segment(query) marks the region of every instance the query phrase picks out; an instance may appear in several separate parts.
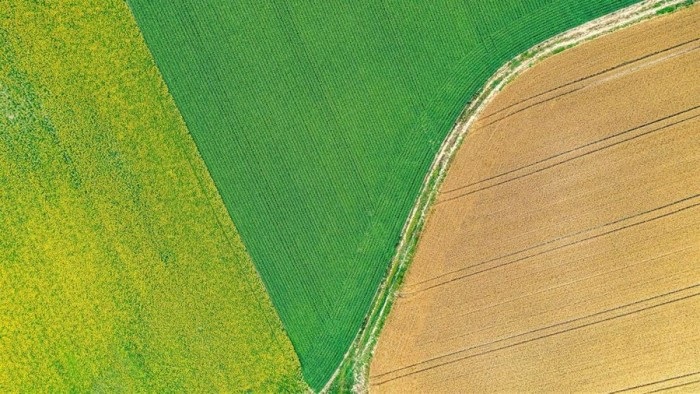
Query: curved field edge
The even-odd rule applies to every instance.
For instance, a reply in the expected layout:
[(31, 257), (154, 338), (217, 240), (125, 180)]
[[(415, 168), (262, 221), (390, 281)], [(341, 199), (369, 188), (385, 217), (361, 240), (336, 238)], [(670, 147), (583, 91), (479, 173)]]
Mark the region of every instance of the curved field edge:
[[(0, 198), (11, 211), (0, 210), (0, 222), (11, 239), (0, 238), (0, 281), (4, 302), (0, 304), (0, 354), (0, 387), (5, 391), (200, 391), (236, 389), (305, 391), (299, 361), (207, 169), (124, 1), (93, 3), (85, 1), (33, 4), (22, 2), (0, 6), (0, 146), (0, 162), (9, 157), (8, 166), (0, 166)], [(23, 227), (33, 224), (33, 232)]]
[(415, 204), (402, 230), (401, 239), (386, 276), (375, 296), (372, 306), (361, 329), (337, 370), (321, 392), (367, 392), (369, 387), (369, 366), (381, 331), (408, 269), (428, 215), (449, 167), (463, 139), (473, 123), (498, 92), (509, 82), (526, 70), (542, 60), (579, 44), (620, 29), (692, 5), (694, 0), (647, 0), (611, 13), (559, 34), (519, 54), (496, 71), (480, 91), (464, 110), (443, 142), (426, 176)]

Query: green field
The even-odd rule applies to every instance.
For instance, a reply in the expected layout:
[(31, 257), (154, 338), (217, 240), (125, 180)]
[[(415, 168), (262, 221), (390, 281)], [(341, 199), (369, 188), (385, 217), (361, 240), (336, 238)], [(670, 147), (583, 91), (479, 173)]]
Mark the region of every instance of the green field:
[(299, 356), (306, 380), (317, 389), (331, 376), (360, 327), (397, 244), (401, 230), (436, 151), (465, 105), (499, 66), (531, 46), (565, 30), (635, 2), (631, 0), (531, 0), (401, 1), (251, 1), (127, 0), (224, 201), (247, 246)]
[(126, 4), (120, 0), (94, 2), (89, 0), (33, 1), (0, 1), (0, 392), (138, 392), (303, 391), (299, 362), (209, 175), (160, 76)]

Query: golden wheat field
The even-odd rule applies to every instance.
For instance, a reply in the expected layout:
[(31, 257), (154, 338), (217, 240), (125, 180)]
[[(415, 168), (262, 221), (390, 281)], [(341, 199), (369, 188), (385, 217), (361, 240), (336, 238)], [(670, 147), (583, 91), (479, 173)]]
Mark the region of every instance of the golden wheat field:
[(543, 61), (508, 84), (484, 110), (464, 140), (440, 190), (404, 284), (380, 338), (369, 374), (372, 392), (532, 391), (536, 392), (694, 390), (700, 389), (700, 164), (700, 9), (699, 5), (603, 36)]

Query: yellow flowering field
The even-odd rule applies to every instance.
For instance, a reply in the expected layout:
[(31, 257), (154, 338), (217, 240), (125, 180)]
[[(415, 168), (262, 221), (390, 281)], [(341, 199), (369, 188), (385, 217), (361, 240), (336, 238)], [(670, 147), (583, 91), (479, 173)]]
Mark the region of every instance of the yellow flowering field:
[(288, 391), (303, 391), (299, 362), (231, 220), (146, 47), (126, 4), (119, 0), (92, 1), (86, 0), (38, 1), (0, 1), (0, 391)]

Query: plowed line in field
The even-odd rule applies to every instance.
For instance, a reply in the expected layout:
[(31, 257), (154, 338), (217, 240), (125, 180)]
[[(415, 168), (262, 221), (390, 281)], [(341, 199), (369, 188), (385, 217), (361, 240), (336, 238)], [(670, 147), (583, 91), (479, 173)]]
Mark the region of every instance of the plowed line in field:
[[(493, 303), (474, 309), (469, 310), (465, 313), (453, 313), (435, 318), (436, 320), (453, 318), (457, 317), (461, 319), (469, 315), (476, 314), (518, 301), (547, 293), (556, 290), (567, 287), (572, 287), (582, 282), (590, 281), (591, 279), (604, 277), (620, 273), (635, 267), (667, 258), (670, 256), (697, 249), (700, 253), (700, 245), (689, 245), (681, 248), (667, 251), (667, 252), (634, 262), (612, 270), (604, 271), (591, 275), (584, 276), (556, 285), (542, 288), (542, 289), (522, 294), (522, 295), (505, 299), (502, 301)], [(449, 339), (462, 338), (475, 332), (469, 332), (449, 337)], [(425, 343), (431, 343), (435, 340), (425, 341)]]
[[(656, 385), (686, 378), (695, 376), (700, 375), (700, 371), (691, 373), (677, 376), (657, 381), (643, 384), (623, 389), (611, 392), (610, 394), (616, 394), (634, 390)], [(698, 381), (693, 381), (693, 383)]]
[(632, 132), (637, 130), (687, 113), (700, 108), (700, 104), (681, 111), (628, 129), (582, 145), (576, 147), (559, 153), (523, 166), (492, 176), (483, 179), (463, 186), (457, 187), (447, 190), (441, 192), (441, 194), (448, 194), (458, 190), (462, 190), (474, 186), (502, 177), (508, 175), (512, 174), (549, 161), (571, 153), (573, 153), (600, 143)]
[(486, 119), (521, 104), (533, 99), (574, 84), (580, 82), (590, 79), (626, 66), (666, 52), (700, 40), (700, 36), (693, 39), (644, 55), (637, 58), (626, 61), (594, 73), (571, 81), (526, 98), (489, 114), (481, 117), (481, 119)]
[[(552, 328), (559, 327), (578, 322), (598, 316), (604, 315), (640, 304), (645, 304), (650, 301), (661, 299), (659, 304), (654, 304), (645, 308), (630, 312), (612, 316), (604, 317), (588, 325), (598, 323), (619, 317), (635, 313), (661, 305), (691, 297), (696, 295), (700, 295), (700, 291), (693, 292), (690, 296), (683, 297), (674, 299), (669, 302), (660, 302), (670, 295), (677, 295), (700, 287), (700, 283), (689, 286), (627, 304), (611, 308), (578, 318), (568, 320), (507, 337), (482, 344), (473, 346), (409, 365), (398, 369), (373, 376), (377, 378), (419, 366), (423, 364), (436, 361), (458, 354), (503, 342), (535, 333), (545, 331)], [(576, 326), (563, 329), (549, 335), (544, 335), (522, 341), (462, 358), (451, 362), (455, 362), (465, 358), (473, 357), (533, 341), (549, 336), (574, 330), (584, 326)], [(444, 365), (449, 363), (444, 363), (433, 367)], [(406, 376), (410, 374), (402, 375)]]
[[(681, 120), (644, 132), (636, 134), (630, 137), (610, 143), (556, 162), (513, 177), (454, 196), (440, 200), (435, 203), (436, 206), (498, 186), (550, 169), (557, 166), (589, 155), (620, 144), (631, 141), (640, 137), (648, 135), (655, 132), (665, 130), (671, 127), (692, 119), (700, 117), (700, 113)], [(586, 147), (590, 147), (600, 142), (632, 132), (664, 119), (661, 119), (656, 121), (631, 129), (625, 131), (599, 141), (553, 156), (555, 158), (568, 153), (583, 149)], [(549, 158), (544, 160), (527, 166), (522, 168), (529, 167), (546, 162)], [(691, 109), (680, 113), (691, 111), (699, 107), (694, 107)], [(516, 173), (519, 169), (511, 171)], [(461, 190), (461, 188), (452, 190)]]
[(682, 51), (677, 51), (667, 55), (660, 59), (656, 59), (634, 66), (630, 66), (629, 70), (623, 70), (610, 76), (604, 77), (605, 74), (600, 75), (587, 84), (583, 84), (583, 86), (577, 87), (567, 91), (545, 99), (541, 100), (512, 112), (488, 123), (477, 126), (481, 129), (485, 128), (527, 110), (540, 105), (581, 90), (597, 86), (604, 83), (624, 76), (628, 74), (636, 72), (642, 69), (671, 59), (675, 57), (687, 54), (700, 49), (700, 46), (696, 46), (692, 48)]
[(504, 120), (512, 116), (525, 111), (532, 108), (551, 101), (556, 99), (570, 94), (582, 90), (589, 85), (583, 85), (585, 86), (576, 87), (572, 89), (556, 95), (531, 104), (526, 106), (522, 108), (507, 114), (502, 117), (485, 124), (479, 126), (478, 128), (482, 129)]
[[(562, 334), (616, 319), (629, 316), (655, 308), (667, 305), (700, 295), (700, 282), (687, 287), (675, 290), (634, 302), (566, 321), (543, 327), (501, 339), (460, 350), (381, 374), (372, 377), (379, 380), (375, 384), (380, 385), (388, 382), (448, 365), (467, 359), (476, 357)], [(422, 367), (422, 365), (434, 362), (438, 363)], [(406, 372), (394, 376), (390, 376), (402, 371)], [(454, 355), (459, 357), (451, 359)], [(387, 378), (382, 380), (382, 376)], [(463, 353), (474, 352), (470, 354)]]
[[(615, 394), (633, 390), (650, 386), (668, 382), (685, 378), (693, 376), (700, 375), (700, 370), (699, 372), (695, 372), (687, 374), (677, 376), (653, 382), (635, 386), (612, 392), (609, 394)], [(697, 381), (692, 381), (695, 382)]]
[[(401, 296), (406, 297), (444, 285), (449, 283), (467, 278), (481, 273), (568, 247), (573, 245), (604, 236), (632, 227), (670, 216), (676, 213), (698, 206), (700, 202), (696, 202), (690, 205), (683, 206), (673, 211), (659, 214), (650, 218), (644, 218), (648, 214), (659, 211), (681, 204), (690, 202), (697, 198), (700, 194), (696, 194), (668, 204), (592, 228), (587, 229), (550, 240), (543, 243), (491, 259), (440, 275), (436, 277), (416, 283), (410, 286), (414, 288), (423, 284), (446, 278), (436, 283), (410, 291), (402, 292)], [(575, 240), (499, 264), (493, 265), (483, 269), (455, 277), (445, 278), (476, 267), (485, 265), (530, 251), (571, 239)], [(616, 228), (596, 234), (598, 231), (616, 225), (622, 225)], [(642, 218), (638, 221), (628, 224), (623, 223), (636, 218)], [(582, 239), (574, 239), (581, 235)]]
[(690, 48), (685, 48), (677, 50), (657, 59), (652, 59), (642, 63), (628, 65), (630, 70), (621, 70), (617, 73), (607, 76), (607, 72), (596, 76), (588, 83), (556, 95), (536, 102), (509, 113), (499, 118), (478, 126), (481, 129), (485, 128), (519, 113), (561, 97), (589, 87), (593, 87), (610, 80), (615, 79), (640, 70), (641, 69), (655, 65), (655, 64), (669, 60), (675, 57), (687, 54), (699, 49), (697, 45)]
[(655, 390), (649, 392), (649, 394), (659, 392), (666, 391), (675, 388), (686, 386), (698, 383), (700, 383), (700, 380), (696, 380), (694, 381), (688, 382), (671, 386), (666, 387)]

